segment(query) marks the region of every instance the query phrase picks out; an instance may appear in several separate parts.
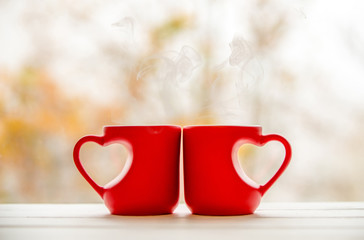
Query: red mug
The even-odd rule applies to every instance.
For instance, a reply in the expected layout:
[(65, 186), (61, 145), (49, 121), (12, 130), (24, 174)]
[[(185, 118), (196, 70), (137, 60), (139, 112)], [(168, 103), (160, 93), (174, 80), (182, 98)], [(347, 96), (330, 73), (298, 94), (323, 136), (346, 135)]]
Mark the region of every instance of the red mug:
[[(73, 155), (74, 161), (79, 171), (86, 180), (101, 197), (109, 210), (112, 214), (123, 215), (148, 215), (167, 214), (172, 213), (177, 206), (179, 197), (179, 165), (181, 133), (181, 126), (163, 125), (161, 126), (108, 126), (104, 127), (104, 134), (100, 136), (89, 135), (82, 138), (75, 144)], [(88, 174), (85, 170), (80, 161), (79, 153), (82, 145), (87, 142), (94, 142), (102, 146), (106, 146), (114, 143), (123, 144), (129, 151), (130, 157), (122, 173), (113, 180), (104, 186), (99, 186)]]
[[(183, 128), (183, 147), (185, 202), (193, 214), (210, 215), (235, 215), (250, 214), (254, 212), (258, 206), (262, 197), (265, 193), (280, 176), (286, 168), (290, 161), (291, 157), (291, 147), (287, 140), (280, 136), (275, 134), (269, 135), (262, 135), (262, 128), (259, 126), (187, 126)], [(270, 141), (278, 141), (282, 143), (285, 149), (285, 156), (282, 164), (273, 177), (265, 185), (259, 185), (252, 180), (244, 176), (245, 175), (239, 164), (237, 153), (239, 148), (245, 143), (250, 143), (258, 146), (262, 146)]]

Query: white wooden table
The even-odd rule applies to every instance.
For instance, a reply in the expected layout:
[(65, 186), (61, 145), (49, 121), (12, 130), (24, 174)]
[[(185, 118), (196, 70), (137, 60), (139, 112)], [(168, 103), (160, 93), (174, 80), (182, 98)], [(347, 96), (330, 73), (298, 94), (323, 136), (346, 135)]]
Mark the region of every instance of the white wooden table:
[(173, 214), (167, 215), (140, 217), (134, 216), (116, 216), (110, 215), (104, 205), (100, 204), (0, 204), (0, 240), (15, 239), (85, 239), (89, 240), (96, 239), (188, 239), (292, 239), (303, 239), (307, 240), (318, 239), (364, 239), (364, 202), (316, 203), (267, 203), (263, 202), (254, 215), (216, 217), (191, 215), (185, 205), (180, 205)]

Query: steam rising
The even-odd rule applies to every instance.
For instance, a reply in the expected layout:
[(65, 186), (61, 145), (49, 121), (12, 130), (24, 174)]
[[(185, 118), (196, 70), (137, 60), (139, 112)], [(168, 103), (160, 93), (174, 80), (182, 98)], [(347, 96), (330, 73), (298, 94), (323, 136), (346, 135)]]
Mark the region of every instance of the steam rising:
[(194, 71), (202, 64), (202, 59), (198, 52), (191, 47), (187, 46), (183, 46), (179, 52), (170, 51), (160, 55), (153, 56), (145, 60), (141, 65), (140, 70), (137, 75), (137, 81), (153, 81), (150, 91), (159, 99), (158, 103), (154, 101), (154, 108), (156, 103), (161, 105), (162, 110), (159, 111), (162, 119), (171, 118), (174, 116), (183, 115), (188, 110), (189, 92), (188, 86), (193, 76)]
[(123, 31), (133, 39), (134, 35), (134, 19), (130, 17), (126, 17), (114, 23), (113, 22), (112, 26), (117, 27)]
[[(235, 36), (230, 43), (230, 53), (227, 59), (213, 69), (217, 74), (209, 89), (213, 97), (212, 104), (213, 114), (219, 123), (228, 124), (242, 124), (243, 119), (245, 124), (257, 124), (256, 119), (252, 118), (253, 112), (256, 111), (253, 106), (256, 106), (256, 102), (260, 88), (264, 73), (261, 65), (248, 42), (242, 36)], [(206, 106), (207, 108), (211, 108), (211, 106)]]
[(247, 42), (241, 37), (237, 37), (235, 36), (231, 43), (229, 45), (231, 50), (231, 54), (229, 58), (229, 64), (232, 66), (237, 66), (241, 68), (242, 69), (250, 62), (253, 57), (252, 51)]
[[(134, 99), (132, 110), (136, 115), (131, 117), (131, 122), (137, 122), (144, 118), (153, 123), (168, 123), (182, 118), (188, 121), (204, 122), (207, 118), (214, 122), (227, 124), (234, 123), (242, 124), (242, 119), (246, 120), (248, 115), (251, 114), (254, 98), (259, 90), (259, 83), (263, 76), (263, 70), (248, 42), (243, 37), (235, 36), (230, 43), (230, 53), (222, 63), (211, 69), (207, 65), (202, 72), (203, 61), (201, 55), (193, 48), (189, 46), (184, 46), (178, 51), (170, 51), (153, 55), (143, 60), (139, 66), (135, 80), (135, 86), (141, 86), (140, 92), (144, 100)], [(130, 37), (133, 49), (139, 49), (134, 43), (134, 19), (127, 17), (113, 24)], [(140, 113), (145, 114), (140, 119)], [(204, 75), (208, 70), (209, 76)], [(211, 75), (214, 79), (208, 79)]]
[(192, 48), (187, 46), (183, 46), (175, 62), (176, 74), (176, 81), (178, 82), (182, 82), (190, 79), (194, 70), (200, 66), (202, 62), (200, 55)]
[(179, 52), (169, 52), (163, 55), (151, 57), (143, 62), (141, 69), (138, 73), (137, 78), (138, 80), (142, 78), (146, 75), (151, 73), (152, 71), (157, 70), (158, 79), (164, 84), (172, 83), (177, 84), (184, 82), (191, 79), (193, 71), (200, 66), (202, 61), (200, 55), (191, 47), (187, 46), (183, 46)]
[(235, 82), (235, 87), (237, 92), (237, 96), (238, 104), (240, 110), (238, 111), (242, 114), (244, 119), (252, 124), (257, 124), (259, 121), (259, 114), (256, 114), (260, 111), (259, 107), (260, 95), (261, 88), (260, 88), (264, 74), (263, 68), (253, 52), (247, 41), (241, 37), (235, 37), (230, 44), (231, 54), (229, 58), (229, 62), (231, 66), (238, 68), (238, 76)]
[(235, 37), (229, 45), (231, 49), (231, 54), (229, 58), (229, 64), (234, 67), (238, 67), (241, 75), (236, 81), (239, 90), (247, 90), (245, 89), (241, 89), (241, 87), (245, 88), (250, 86), (257, 85), (259, 81), (263, 79), (263, 75), (264, 73), (263, 68), (253, 52), (247, 41), (241, 37)]

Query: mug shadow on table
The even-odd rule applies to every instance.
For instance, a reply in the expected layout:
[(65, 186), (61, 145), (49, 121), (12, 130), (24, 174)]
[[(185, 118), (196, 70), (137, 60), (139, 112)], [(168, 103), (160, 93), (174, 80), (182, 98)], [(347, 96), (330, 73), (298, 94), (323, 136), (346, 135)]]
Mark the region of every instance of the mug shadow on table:
[(239, 227), (240, 228), (247, 224), (251, 226), (252, 222), (253, 223), (258, 221), (263, 218), (257, 214), (244, 215), (228, 216), (217, 216), (197, 215), (189, 213), (175, 213), (171, 214), (162, 215), (144, 216), (132, 216), (110, 215), (105, 215), (101, 217), (105, 220), (110, 223), (110, 227), (115, 224), (119, 227), (126, 227), (149, 228), (188, 228), (211, 229), (224, 227), (222, 228), (226, 229)]

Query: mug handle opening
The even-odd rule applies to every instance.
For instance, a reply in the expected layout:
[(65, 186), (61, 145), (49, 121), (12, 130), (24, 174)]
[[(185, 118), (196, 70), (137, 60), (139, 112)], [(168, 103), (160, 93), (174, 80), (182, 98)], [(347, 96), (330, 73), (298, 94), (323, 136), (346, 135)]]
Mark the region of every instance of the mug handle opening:
[(85, 136), (78, 140), (78, 141), (75, 145), (73, 153), (74, 162), (77, 168), (81, 174), (85, 179), (98, 194), (103, 198), (104, 193), (105, 189), (97, 184), (89, 175), (85, 170), (82, 164), (81, 163), (79, 153), (82, 146), (84, 144), (87, 142), (94, 142), (102, 146), (104, 145), (104, 137), (100, 136), (87, 135), (89, 136)]
[(291, 159), (292, 153), (291, 147), (289, 143), (286, 139), (279, 135), (275, 134), (268, 134), (270, 135), (261, 136), (260, 143), (262, 145), (264, 145), (270, 141), (277, 141), (282, 143), (285, 149), (285, 157), (281, 165), (278, 170), (273, 176), (267, 183), (259, 187), (259, 189), (258, 189), (262, 196), (266, 193), (266, 191), (270, 188), (286, 169)]

